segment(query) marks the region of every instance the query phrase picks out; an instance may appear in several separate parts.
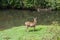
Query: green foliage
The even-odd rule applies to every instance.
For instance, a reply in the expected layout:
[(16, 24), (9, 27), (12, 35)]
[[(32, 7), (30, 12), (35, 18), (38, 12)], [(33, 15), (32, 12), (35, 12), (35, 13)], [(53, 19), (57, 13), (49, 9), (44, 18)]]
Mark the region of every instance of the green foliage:
[(0, 0), (0, 5), (1, 7), (5, 7), (9, 4), (7, 4), (7, 0), (6, 1), (4, 0)]
[(30, 0), (24, 0), (23, 2), (25, 7), (29, 7), (33, 6), (32, 3), (34, 1)]
[(5, 7), (9, 6), (13, 8), (15, 7), (20, 8), (22, 5), (22, 0), (1, 0), (0, 3), (2, 7), (3, 7), (7, 6)]
[(50, 7), (54, 9), (56, 9), (54, 8), (60, 9), (60, 0), (0, 0), (0, 7), (5, 7), (9, 6), (13, 8), (16, 7), (17, 8), (24, 7), (28, 8), (32, 7), (36, 7), (45, 8)]
[(47, 5), (54, 9), (56, 9), (54, 8), (60, 9), (60, 0), (45, 0), (49, 3)]
[(15, 7), (20, 8), (22, 5), (22, 1), (20, 0), (8, 0), (8, 4), (11, 6), (12, 6), (13, 9)]

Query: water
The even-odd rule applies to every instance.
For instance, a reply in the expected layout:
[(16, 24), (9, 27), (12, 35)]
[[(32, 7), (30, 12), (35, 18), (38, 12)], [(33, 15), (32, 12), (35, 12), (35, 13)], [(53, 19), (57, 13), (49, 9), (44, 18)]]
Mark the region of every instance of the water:
[(56, 24), (60, 24), (60, 17), (59, 19), (60, 15), (60, 12), (58, 11), (41, 11), (39, 12), (35, 11), (23, 10), (2, 10), (4, 11), (0, 11), (0, 29), (3, 25), (4, 29), (5, 27), (8, 28), (16, 26), (24, 25), (24, 21), (25, 22), (27, 18), (32, 17), (37, 17), (38, 18), (37, 21), (38, 21), (37, 24), (42, 25), (47, 25)]

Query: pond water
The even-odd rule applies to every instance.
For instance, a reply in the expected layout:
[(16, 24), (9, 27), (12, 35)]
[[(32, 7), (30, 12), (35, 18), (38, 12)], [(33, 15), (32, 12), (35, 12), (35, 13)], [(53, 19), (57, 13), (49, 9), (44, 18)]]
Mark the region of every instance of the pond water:
[(41, 11), (39, 12), (35, 11), (23, 10), (3, 10), (1, 11), (0, 9), (0, 28), (3, 26), (7, 27), (11, 27), (16, 26), (24, 25), (24, 23), (26, 20), (26, 19), (30, 18), (37, 17), (37, 24), (40, 25), (47, 25), (56, 24), (60, 24), (60, 12), (58, 11)]

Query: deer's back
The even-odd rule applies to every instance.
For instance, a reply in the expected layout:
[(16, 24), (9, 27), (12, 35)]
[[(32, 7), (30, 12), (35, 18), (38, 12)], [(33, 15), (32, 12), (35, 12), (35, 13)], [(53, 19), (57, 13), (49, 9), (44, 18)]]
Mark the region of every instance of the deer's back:
[(25, 22), (25, 25), (28, 26), (35, 26), (35, 23), (34, 22), (30, 22), (29, 21)]

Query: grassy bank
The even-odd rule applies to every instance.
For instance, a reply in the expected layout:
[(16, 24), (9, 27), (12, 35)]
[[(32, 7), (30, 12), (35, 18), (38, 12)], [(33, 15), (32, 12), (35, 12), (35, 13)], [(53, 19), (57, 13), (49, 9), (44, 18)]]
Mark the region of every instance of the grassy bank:
[(47, 25), (49, 26), (45, 25), (37, 25), (36, 27), (36, 31), (33, 31), (33, 28), (29, 28), (29, 32), (26, 32), (26, 27), (24, 26), (15, 27), (1, 31), (0, 32), (0, 40), (60, 40), (60, 26), (56, 26), (50, 25), (51, 26)]

